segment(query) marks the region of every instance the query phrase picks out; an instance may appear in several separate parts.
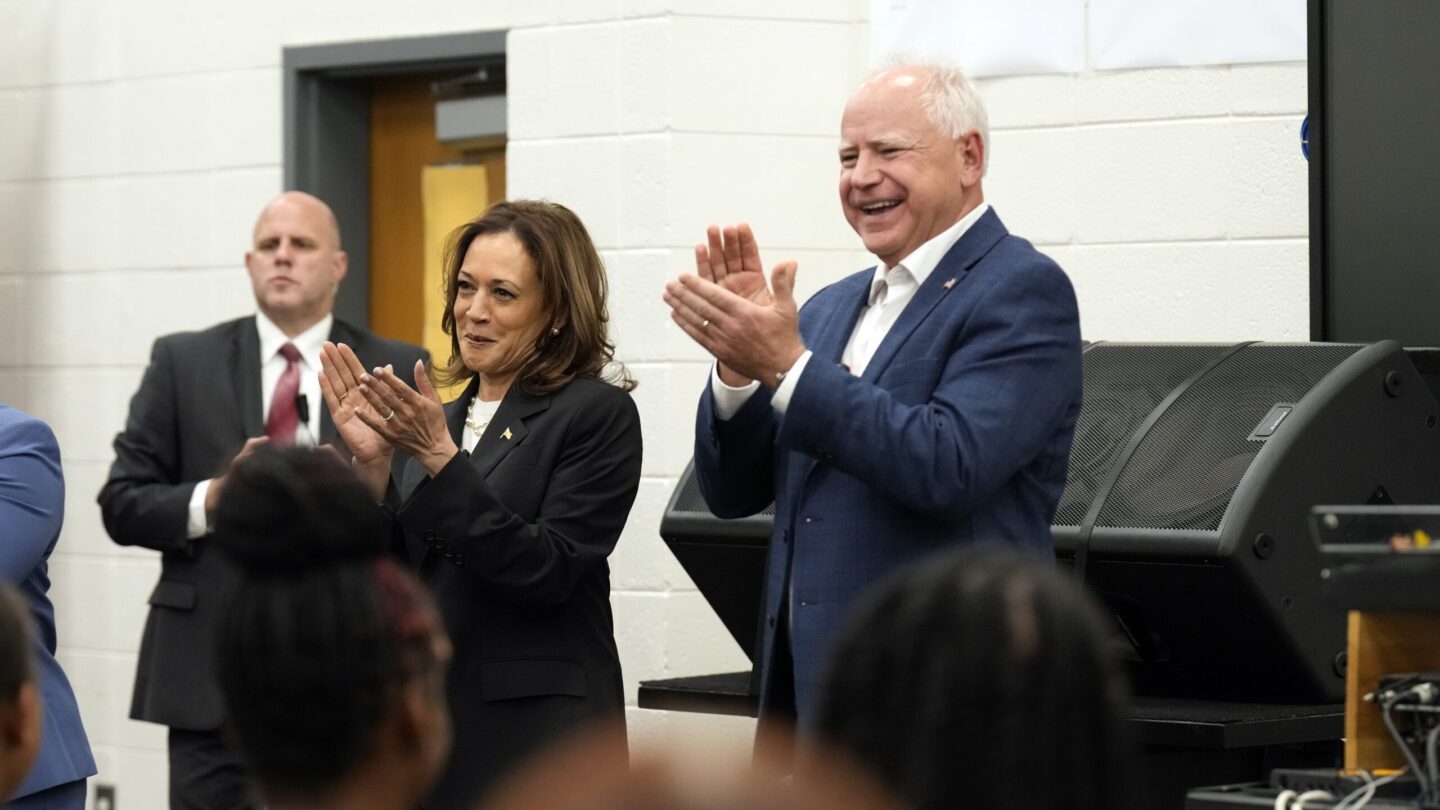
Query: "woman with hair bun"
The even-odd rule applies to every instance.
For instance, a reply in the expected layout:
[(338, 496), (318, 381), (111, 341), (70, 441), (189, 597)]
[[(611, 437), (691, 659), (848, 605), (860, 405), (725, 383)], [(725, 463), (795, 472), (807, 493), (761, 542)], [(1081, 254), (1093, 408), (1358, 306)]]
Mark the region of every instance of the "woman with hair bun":
[(405, 810), (416, 807), (440, 770), (449, 747), (450, 731), (443, 684), (450, 648), (437, 611), (421, 583), (389, 555), (385, 519), (361, 483), (336, 455), (313, 450), (261, 450), (233, 468), (216, 514), (216, 541), (237, 565), (239, 577), (218, 641), (220, 684), (233, 737), (270, 809)]
[[(632, 378), (614, 359), (607, 326), (607, 284), (603, 263), (580, 218), (558, 203), (519, 200), (499, 203), (454, 233), (446, 253), (446, 305), (441, 323), (452, 345), (450, 361), (436, 374), (439, 383), (465, 385), (457, 400), (443, 406), (422, 365), (403, 370), (416, 389), (390, 368), (364, 369), (347, 346), (326, 344), (321, 387), (337, 429), (354, 456), (354, 467), (394, 516), (396, 538), (435, 595), (456, 648), (447, 691), (456, 735), (452, 760), (425, 805), (431, 810), (468, 810), (497, 779), (532, 754), (578, 729), (608, 722), (624, 727), (624, 690), (611, 613), (608, 562), (638, 491), (643, 443)], [(391, 486), (391, 462), (396, 449), (411, 456)]]
[(959, 807), (1124, 810), (1135, 792), (1131, 744), (1124, 722), (1125, 683), (1110, 649), (1110, 629), (1090, 597), (1069, 577), (1027, 555), (991, 549), (965, 549), (938, 553), (894, 573), (868, 593), (831, 648), (814, 731), (821, 742), (865, 768), (909, 810), (946, 810)]

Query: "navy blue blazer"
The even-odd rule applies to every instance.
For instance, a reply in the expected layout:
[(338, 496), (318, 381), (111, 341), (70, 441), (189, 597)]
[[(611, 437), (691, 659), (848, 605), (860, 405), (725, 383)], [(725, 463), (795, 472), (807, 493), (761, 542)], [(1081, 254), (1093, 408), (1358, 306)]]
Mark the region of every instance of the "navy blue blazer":
[(708, 384), (698, 409), (695, 461), (700, 488), (712, 512), (725, 518), (753, 515), (774, 501), (776, 513), (769, 553), (760, 654), (762, 714), (773, 708), (777, 624), (790, 611), (797, 716), (804, 725), (815, 704), (827, 646), (864, 589), (897, 566), (941, 548), (976, 543), (1006, 543), (1048, 558), (1051, 553), (1050, 523), (1064, 487), (1073, 431), (1081, 402), (1081, 359), (1078, 309), (1071, 283), (1060, 268), (1023, 239), (1010, 235), (992, 209), (968, 230), (921, 285), (859, 378), (838, 363), (868, 297), (873, 267), (820, 290), (798, 313), (801, 335), (813, 355), (799, 379), (783, 419), (771, 407), (771, 391), (762, 387), (729, 421), (716, 420)]
[(57, 638), (53, 606), (48, 597), (48, 559), (58, 540), (63, 520), (65, 491), (58, 444), (49, 426), (37, 419), (0, 403), (0, 541), (0, 569), (6, 582), (16, 587), (26, 600), (34, 621), (33, 659), (43, 706), (42, 743), (33, 767), (13, 798), (18, 798), (94, 775), (97, 770), (71, 686), (55, 657)]

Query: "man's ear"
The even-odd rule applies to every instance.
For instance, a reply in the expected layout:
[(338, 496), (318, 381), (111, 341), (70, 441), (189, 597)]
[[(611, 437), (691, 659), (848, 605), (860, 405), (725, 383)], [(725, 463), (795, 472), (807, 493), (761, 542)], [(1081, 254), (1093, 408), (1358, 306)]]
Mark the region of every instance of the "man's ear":
[(336, 268), (335, 283), (338, 285), (346, 275), (348, 271), (348, 254), (344, 251), (338, 251), (336, 255)]
[(957, 147), (960, 151), (962, 163), (963, 185), (968, 187), (979, 183), (984, 173), (985, 159), (987, 147), (978, 130), (972, 129), (963, 134), (957, 143)]

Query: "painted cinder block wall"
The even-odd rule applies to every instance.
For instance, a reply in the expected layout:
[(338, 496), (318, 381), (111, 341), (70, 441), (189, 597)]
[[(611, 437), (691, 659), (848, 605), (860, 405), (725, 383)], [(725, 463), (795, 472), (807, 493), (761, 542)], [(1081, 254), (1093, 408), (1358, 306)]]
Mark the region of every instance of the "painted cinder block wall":
[[(51, 567), (65, 666), (75, 682), (102, 774), (127, 808), (164, 806), (164, 729), (127, 720), (136, 649), (159, 561), (153, 552), (115, 547), (103, 532), (94, 498), (112, 458), (111, 446), (156, 336), (248, 313), (253, 308), (241, 261), (258, 207), (281, 188), (281, 48), (289, 46), (479, 30), (508, 30), (510, 192), (566, 202), (583, 216), (608, 260), (617, 350), (638, 377), (647, 453), (640, 496), (613, 562), (614, 603), (630, 701), (639, 680), (742, 669), (748, 662), (658, 539), (660, 513), (689, 456), (695, 398), (708, 370), (704, 355), (670, 322), (658, 295), (665, 279), (691, 267), (691, 247), (710, 222), (750, 221), (768, 262), (796, 258), (802, 296), (866, 264), (866, 255), (838, 212), (835, 147), (842, 103), (868, 63), (868, 0), (527, 0), (519, 2), (336, 0), (128, 0), (0, 0), (0, 400), (43, 416), (61, 438), (69, 489), (66, 528)], [(1296, 132), (1305, 106), (1305, 65), (1295, 63), (1103, 72), (982, 80), (993, 127), (987, 195), (1012, 230), (1031, 239), (1068, 269), (1079, 291), (1085, 337), (1092, 340), (1304, 340), (1308, 332), (1307, 183)], [(743, 752), (751, 721), (630, 709), (632, 737), (640, 750), (702, 739)]]

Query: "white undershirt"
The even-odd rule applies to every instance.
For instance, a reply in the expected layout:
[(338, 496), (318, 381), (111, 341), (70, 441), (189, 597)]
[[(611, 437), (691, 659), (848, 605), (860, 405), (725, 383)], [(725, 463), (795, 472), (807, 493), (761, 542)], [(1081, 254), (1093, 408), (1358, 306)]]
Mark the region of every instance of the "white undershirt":
[[(288, 363), (279, 350), (287, 342), (293, 343), (300, 355), (298, 362), (300, 374), (299, 394), (306, 398), (309, 418), (297, 426), (296, 445), (311, 446), (318, 444), (320, 425), (320, 410), (325, 407), (318, 382), (323, 344), (329, 337), (333, 324), (333, 315), (327, 314), (321, 321), (291, 339), (263, 313), (257, 312), (255, 317), (261, 363), (261, 403), (262, 425), (267, 419), (275, 388)], [(196, 539), (210, 530), (205, 508), (205, 502), (212, 479), (206, 479), (196, 485), (189, 500), (187, 522), (187, 539)]]
[[(949, 228), (927, 241), (890, 269), (877, 261), (867, 305), (860, 315), (843, 352), (841, 362), (856, 376), (861, 376), (917, 289), (925, 282), (944, 257), (990, 206), (983, 202)], [(730, 387), (720, 379), (717, 363), (711, 374), (712, 393), (717, 419), (729, 420), (761, 385), (757, 380), (741, 387)], [(771, 406), (782, 416), (812, 354), (807, 349), (790, 369), (772, 396)]]
[[(498, 410), (500, 405), (503, 400), (481, 401), (478, 395), (472, 401), (471, 409), (467, 415), (467, 420), (462, 433), (462, 447), (468, 452), (473, 452), (480, 439)], [(469, 421), (473, 421), (481, 425), (481, 429), (477, 431), (470, 426)]]
[(280, 351), (284, 343), (291, 342), (299, 352), (300, 387), (298, 393), (306, 398), (309, 418), (297, 427), (296, 444), (303, 446), (317, 445), (320, 428), (320, 413), (324, 406), (318, 380), (323, 344), (329, 337), (333, 323), (333, 316), (329, 315), (292, 339), (262, 313), (256, 313), (256, 324), (260, 342), (262, 411), (267, 421), (275, 388), (288, 365)]

